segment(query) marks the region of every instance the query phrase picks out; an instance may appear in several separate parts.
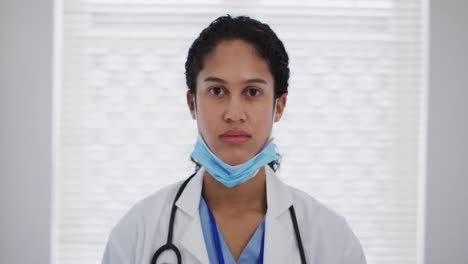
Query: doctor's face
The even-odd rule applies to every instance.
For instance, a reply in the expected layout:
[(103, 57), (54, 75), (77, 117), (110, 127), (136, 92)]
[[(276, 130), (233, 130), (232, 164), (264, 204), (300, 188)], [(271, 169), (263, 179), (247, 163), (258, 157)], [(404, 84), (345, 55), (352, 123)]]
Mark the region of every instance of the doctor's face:
[[(187, 92), (187, 100), (193, 118), (197, 120), (199, 132), (212, 152), (223, 161), (231, 165), (236, 165), (245, 162), (257, 154), (268, 140), (272, 132), (274, 103), (274, 80), (266, 60), (259, 56), (254, 46), (242, 40), (226, 40), (218, 43), (210, 54), (205, 56), (202, 70), (198, 74), (196, 82), (196, 113), (193, 104), (191, 92)], [(286, 101), (286, 95), (282, 95), (277, 102), (275, 123), (281, 118)]]

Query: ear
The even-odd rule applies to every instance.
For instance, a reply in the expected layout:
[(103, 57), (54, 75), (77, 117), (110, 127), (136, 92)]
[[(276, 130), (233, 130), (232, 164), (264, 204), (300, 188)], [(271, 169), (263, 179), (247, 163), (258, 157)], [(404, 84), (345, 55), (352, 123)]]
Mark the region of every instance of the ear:
[(287, 94), (283, 94), (278, 98), (277, 99), (276, 113), (274, 122), (278, 122), (281, 118), (285, 108), (287, 100)]
[(186, 94), (187, 102), (187, 104), (193, 120), (196, 120), (196, 114), (195, 107), (193, 99), (193, 95), (192, 91), (188, 90)]

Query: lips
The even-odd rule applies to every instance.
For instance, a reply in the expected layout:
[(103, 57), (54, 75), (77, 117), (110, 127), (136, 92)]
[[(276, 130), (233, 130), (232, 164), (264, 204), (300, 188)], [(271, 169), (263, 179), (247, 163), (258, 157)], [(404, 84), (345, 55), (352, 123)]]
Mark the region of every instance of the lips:
[(222, 136), (241, 136), (250, 137), (250, 135), (244, 131), (240, 130), (229, 130), (225, 132), (220, 136), (224, 137)]
[(239, 130), (229, 130), (220, 135), (220, 136), (223, 141), (230, 144), (240, 144), (245, 142), (249, 140), (251, 136), (247, 133), (245, 131)]

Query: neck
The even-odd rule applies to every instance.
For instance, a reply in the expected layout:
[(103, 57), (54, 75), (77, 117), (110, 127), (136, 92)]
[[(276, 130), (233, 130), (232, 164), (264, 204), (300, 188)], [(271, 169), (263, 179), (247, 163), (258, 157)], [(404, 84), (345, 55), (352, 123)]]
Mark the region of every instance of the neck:
[(234, 209), (241, 209), (261, 211), (265, 215), (267, 206), (266, 197), (266, 176), (265, 169), (263, 166), (253, 178), (243, 183), (232, 188), (228, 188), (216, 180), (206, 171), (205, 172), (203, 182), (203, 195), (208, 205), (211, 210)]

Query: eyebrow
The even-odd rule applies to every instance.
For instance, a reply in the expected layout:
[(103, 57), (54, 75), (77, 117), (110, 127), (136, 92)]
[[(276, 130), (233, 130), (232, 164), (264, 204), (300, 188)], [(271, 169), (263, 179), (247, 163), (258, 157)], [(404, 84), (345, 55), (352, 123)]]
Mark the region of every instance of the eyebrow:
[[(220, 78), (216, 77), (208, 77), (203, 80), (206, 82), (217, 82), (225, 84), (227, 83), (226, 81)], [(255, 83), (268, 84), (266, 83), (268, 82), (263, 79), (259, 78), (255, 78), (253, 79), (249, 79), (244, 82), (247, 83)]]

